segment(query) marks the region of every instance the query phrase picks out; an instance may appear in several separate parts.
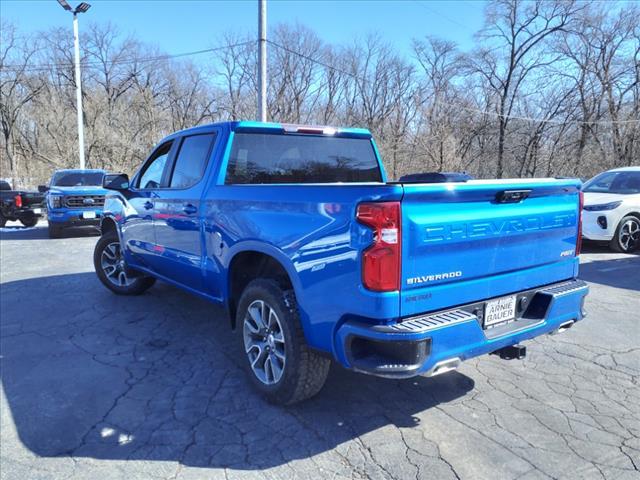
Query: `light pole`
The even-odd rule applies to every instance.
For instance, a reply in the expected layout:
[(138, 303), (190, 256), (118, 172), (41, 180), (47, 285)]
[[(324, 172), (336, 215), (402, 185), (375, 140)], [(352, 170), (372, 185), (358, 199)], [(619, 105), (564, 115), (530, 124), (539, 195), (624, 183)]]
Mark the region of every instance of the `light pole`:
[(77, 111), (78, 136), (79, 148), (79, 155), (80, 169), (85, 169), (84, 143), (83, 120), (82, 98), (80, 60), (79, 35), (77, 13), (84, 13), (90, 8), (90, 4), (82, 2), (74, 9), (68, 4), (66, 0), (58, 0), (58, 3), (67, 11), (73, 13), (74, 46), (75, 56), (75, 71), (76, 89)]
[(259, 4), (259, 80), (258, 103), (258, 112), (260, 122), (267, 122), (267, 48), (266, 46), (267, 42), (266, 38), (267, 10), (266, 0), (258, 0)]

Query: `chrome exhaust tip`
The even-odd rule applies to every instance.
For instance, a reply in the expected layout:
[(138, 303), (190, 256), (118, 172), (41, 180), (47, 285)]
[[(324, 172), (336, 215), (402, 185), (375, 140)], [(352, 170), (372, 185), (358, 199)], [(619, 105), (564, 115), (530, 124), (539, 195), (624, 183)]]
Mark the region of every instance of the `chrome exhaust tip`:
[(574, 324), (576, 320), (571, 320), (561, 324), (558, 328), (549, 333), (551, 334), (549, 335), (556, 335), (564, 332), (571, 328)]
[(456, 357), (451, 359), (443, 360), (435, 364), (424, 376), (431, 377), (445, 373), (455, 370), (459, 367), (461, 363), (461, 359), (458, 357)]

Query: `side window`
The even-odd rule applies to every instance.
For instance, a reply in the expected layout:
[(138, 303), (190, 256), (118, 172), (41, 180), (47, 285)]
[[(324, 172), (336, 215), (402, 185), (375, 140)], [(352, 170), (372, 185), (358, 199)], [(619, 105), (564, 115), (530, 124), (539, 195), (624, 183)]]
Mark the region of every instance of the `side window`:
[(169, 154), (172, 145), (172, 141), (163, 144), (159, 149), (158, 148), (151, 159), (146, 164), (139, 178), (137, 187), (143, 189), (151, 189), (160, 187), (163, 173)]
[(170, 183), (170, 188), (187, 188), (197, 183), (202, 177), (206, 168), (211, 146), (215, 139), (215, 134), (186, 136), (183, 140), (176, 158)]

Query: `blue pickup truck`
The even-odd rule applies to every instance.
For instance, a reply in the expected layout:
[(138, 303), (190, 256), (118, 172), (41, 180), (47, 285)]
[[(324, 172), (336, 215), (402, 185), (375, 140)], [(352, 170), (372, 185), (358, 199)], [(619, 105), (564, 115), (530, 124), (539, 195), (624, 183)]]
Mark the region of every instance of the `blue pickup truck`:
[(106, 194), (107, 192), (102, 186), (105, 171), (97, 169), (69, 169), (55, 171), (48, 186), (41, 186), (40, 190), (47, 190), (48, 229), (49, 238), (59, 238), (65, 229), (72, 227), (88, 227), (99, 228)]
[(582, 318), (587, 285), (577, 278), (580, 243), (581, 182), (571, 179), (469, 180), (439, 183), (404, 183), (387, 181), (375, 142), (368, 130), (250, 122), (229, 122), (198, 127), (175, 133), (161, 141), (131, 180), (126, 174), (106, 175), (103, 186), (112, 191), (107, 197), (93, 261), (99, 280), (115, 294), (142, 294), (158, 278), (225, 307), (251, 381), (271, 401), (286, 405), (311, 397), (322, 388), (332, 360), (358, 372), (393, 378), (440, 374), (457, 368), (461, 361), (490, 352), (505, 358), (522, 358), (527, 351), (519, 342), (544, 334), (562, 332)]

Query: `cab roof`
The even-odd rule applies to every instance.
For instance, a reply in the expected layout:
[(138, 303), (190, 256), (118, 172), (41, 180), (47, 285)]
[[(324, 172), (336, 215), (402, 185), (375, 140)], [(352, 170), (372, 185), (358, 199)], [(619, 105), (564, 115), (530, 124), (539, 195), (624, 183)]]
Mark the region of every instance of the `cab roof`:
[(609, 170), (609, 171), (614, 172), (624, 172), (628, 171), (629, 172), (640, 172), (640, 166), (631, 166), (627, 167), (622, 167)]
[(54, 172), (55, 173), (61, 173), (59, 172), (68, 173), (84, 172), (87, 173), (105, 173), (107, 172), (103, 169), (59, 169)]
[(162, 140), (166, 140), (181, 136), (208, 132), (213, 128), (224, 128), (234, 132), (270, 133), (275, 134), (293, 133), (334, 136), (352, 138), (371, 138), (372, 136), (369, 130), (360, 128), (323, 126), (279, 123), (271, 122), (245, 121), (234, 121), (230, 122), (218, 122), (182, 130), (171, 134)]

